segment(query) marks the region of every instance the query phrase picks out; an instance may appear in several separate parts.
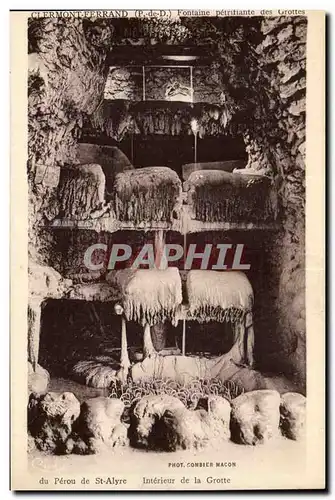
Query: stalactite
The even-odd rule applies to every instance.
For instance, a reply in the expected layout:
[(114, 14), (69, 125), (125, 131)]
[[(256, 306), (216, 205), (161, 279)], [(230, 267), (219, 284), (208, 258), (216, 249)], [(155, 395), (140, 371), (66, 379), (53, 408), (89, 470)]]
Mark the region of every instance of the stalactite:
[(123, 316), (121, 319), (121, 350), (120, 363), (121, 367), (117, 375), (117, 379), (124, 383), (126, 382), (128, 375), (129, 369), (131, 365), (129, 358), (128, 351), (127, 337), (126, 324), (126, 320)]
[(209, 322), (213, 321), (222, 322), (238, 323), (242, 321), (245, 316), (246, 312), (244, 309), (232, 307), (229, 307), (223, 310), (220, 306), (215, 307), (208, 305), (199, 306), (196, 310), (190, 311), (190, 319), (195, 319), (201, 323)]
[(180, 275), (177, 268), (169, 268), (165, 270), (148, 269), (148, 270), (141, 269), (131, 272), (128, 270), (118, 272), (117, 280), (122, 290), (123, 299), (122, 302), (127, 320), (137, 322), (144, 326), (146, 323), (150, 326), (167, 321), (170, 321), (176, 325), (176, 314), (179, 307), (182, 302), (182, 292)]
[(101, 104), (89, 118), (85, 125), (85, 129), (93, 133), (100, 134), (102, 130), (110, 137), (118, 141), (122, 140), (126, 135), (133, 133), (143, 135), (154, 135), (152, 134), (176, 136), (182, 135), (186, 136), (191, 134), (190, 123), (195, 116), (199, 124), (199, 137), (226, 135), (230, 133), (231, 115), (227, 115), (226, 109), (222, 107), (211, 105), (207, 103), (196, 103), (193, 108), (188, 106), (184, 106), (176, 110), (176, 104), (170, 108), (163, 105), (159, 106), (153, 101), (151, 105), (149, 100), (144, 103), (132, 103), (129, 101), (124, 101), (120, 108), (120, 102), (107, 101)]
[(244, 273), (233, 271), (225, 272), (192, 270), (188, 273), (186, 285), (189, 305), (188, 315), (190, 319), (195, 319), (200, 322), (207, 322), (211, 321), (236, 323), (241, 322), (246, 314), (252, 310), (253, 300), (253, 293), (251, 285)]

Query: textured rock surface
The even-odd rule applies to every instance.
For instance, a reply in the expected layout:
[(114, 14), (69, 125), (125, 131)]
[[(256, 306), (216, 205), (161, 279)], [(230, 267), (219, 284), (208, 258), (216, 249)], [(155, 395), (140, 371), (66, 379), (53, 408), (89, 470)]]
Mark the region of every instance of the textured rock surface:
[(221, 170), (202, 170), (193, 172), (185, 183), (183, 188), (187, 191), (188, 203), (190, 204), (193, 218), (205, 222), (255, 222), (271, 220), (275, 219), (276, 211), (272, 201), (270, 180), (266, 177), (255, 175), (245, 175), (225, 172)]
[(78, 143), (76, 150), (76, 157), (80, 164), (94, 163), (102, 166), (106, 180), (106, 193), (109, 197), (112, 195), (114, 182), (116, 174), (134, 168), (128, 158), (119, 148), (112, 146), (101, 146), (96, 144), (82, 143)]
[(104, 91), (104, 98), (108, 100), (119, 99), (126, 99), (136, 101), (141, 100), (143, 96), (142, 81), (143, 80), (142, 67), (129, 68), (115, 67), (110, 67), (108, 74), (106, 84)]
[(43, 266), (31, 260), (30, 259), (28, 270), (29, 297), (28, 302), (28, 361), (32, 363), (32, 367), (36, 371), (38, 364), (41, 320), (42, 304), (46, 298), (51, 298), (58, 299), (64, 296), (71, 284), (71, 280), (67, 279), (63, 279), (61, 275), (54, 269), (48, 266)]
[(250, 367), (239, 366), (232, 362), (230, 364), (225, 366), (217, 375), (218, 378), (225, 381), (231, 381), (237, 384), (238, 386), (243, 387), (246, 392), (266, 389), (278, 391), (281, 394), (291, 391), (296, 391), (300, 387), (298, 383), (282, 375), (268, 375), (256, 370), (249, 368)]
[(254, 297), (252, 286), (245, 273), (237, 271), (222, 272), (218, 271), (190, 270), (187, 275), (186, 287), (189, 306), (188, 314), (190, 318), (195, 319), (200, 322), (207, 322), (212, 321), (238, 323), (243, 319), (244, 320), (247, 313), (251, 313), (253, 305)]
[(101, 26), (86, 20), (76, 19), (45, 18), (36, 20), (30, 20), (28, 28), (29, 48), (28, 106), (28, 152), (29, 208), (29, 224), (30, 248), (39, 251), (42, 258), (48, 256), (49, 244), (39, 227), (42, 223), (55, 217), (59, 210), (56, 193), (61, 167), (78, 163), (76, 159), (76, 143), (86, 114), (91, 114), (99, 104), (102, 95), (106, 77), (105, 62), (106, 44), (110, 44), (113, 28)]
[(53, 392), (49, 392), (42, 396), (31, 395), (28, 407), (28, 428), (35, 441), (37, 448), (42, 451), (53, 453), (61, 453), (65, 444), (69, 437), (72, 431), (72, 426), (74, 422), (78, 417), (80, 413), (80, 404), (74, 394), (69, 392), (59, 393)]
[(176, 172), (166, 167), (146, 167), (141, 169), (129, 170), (121, 173), (116, 176), (114, 188), (115, 190), (115, 212), (118, 220), (140, 224), (147, 222), (153, 222), (165, 221), (170, 222), (177, 216), (181, 193), (181, 182)]
[(254, 86), (259, 91), (260, 102), (254, 116), (253, 123), (249, 124), (245, 138), (249, 159), (248, 166), (252, 169), (270, 170), (277, 190), (282, 231), (267, 240), (269, 287), (274, 307), (271, 305), (273, 321), (269, 330), (269, 322), (265, 315), (259, 326), (260, 332), (267, 332), (258, 340), (262, 345), (262, 353), (259, 360), (261, 369), (273, 369), (284, 373), (299, 382), (300, 390), (304, 392), (306, 379), (305, 300), (304, 294), (305, 282), (305, 219), (305, 133), (306, 49), (307, 17), (291, 17), (263, 18), (260, 28), (263, 38), (258, 45), (257, 50), (261, 73)]
[(196, 377), (203, 378), (210, 378), (210, 369), (213, 364), (204, 358), (184, 356), (161, 356), (157, 355), (143, 360), (142, 362), (136, 363), (132, 366), (130, 371), (132, 380), (136, 382), (144, 381), (152, 379), (161, 379), (165, 380), (170, 379), (180, 383), (186, 383)]
[(72, 168), (62, 169), (58, 192), (60, 216), (74, 220), (78, 219), (83, 220), (94, 216), (94, 212), (102, 208), (105, 202), (105, 186), (106, 182), (104, 173), (100, 165), (96, 164), (87, 164), (83, 165), (78, 165)]
[(306, 405), (306, 397), (298, 393), (291, 393), (282, 394), (280, 406), (280, 425), (282, 434), (290, 439), (299, 440), (303, 438), (305, 434)]
[(30, 453), (34, 451), (35, 451), (36, 447), (35, 445), (35, 441), (33, 437), (28, 433), (27, 438), (27, 452)]
[(265, 390), (260, 390), (243, 394), (232, 401), (232, 406), (230, 427), (232, 440), (238, 443), (252, 445), (263, 443), (278, 435), (279, 425), (279, 414), (280, 396), (277, 391)]
[(120, 289), (122, 293), (122, 302), (125, 316), (128, 321), (135, 321), (139, 323), (143, 326), (147, 324), (151, 326), (157, 323), (161, 323), (168, 320), (175, 324), (176, 312), (182, 301), (182, 290), (181, 279), (177, 268), (171, 267), (166, 269), (143, 269), (133, 270), (127, 269), (119, 271), (117, 276)]
[(127, 101), (121, 102), (105, 101), (84, 123), (83, 127), (86, 134), (90, 137), (98, 137), (103, 133), (119, 142), (131, 134), (142, 135), (158, 134), (156, 135), (187, 136), (192, 134), (190, 123), (195, 116), (198, 122), (198, 133), (200, 138), (210, 135), (214, 136), (225, 135), (229, 132), (229, 124), (231, 117), (226, 109), (219, 106), (200, 103), (194, 103), (193, 108), (187, 107), (181, 107), (180, 103), (173, 103), (170, 107), (154, 105), (148, 107), (148, 101), (144, 104), (134, 104)]
[(38, 364), (35, 370), (34, 370), (31, 364), (28, 361), (28, 392), (38, 394), (46, 392), (50, 381), (50, 376), (47, 370), (46, 370), (39, 365)]
[(199, 449), (209, 445), (216, 445), (221, 442), (230, 438), (230, 432), (229, 427), (231, 407), (229, 402), (225, 399), (219, 396), (210, 396), (200, 401), (200, 407), (205, 407), (201, 409), (191, 410), (184, 408), (176, 408), (166, 410), (158, 425), (158, 429), (153, 439), (157, 438), (155, 444), (157, 448), (162, 448), (169, 451), (174, 451), (178, 449)]
[(100, 388), (106, 388), (110, 387), (111, 383), (116, 380), (116, 375), (119, 367), (115, 364), (117, 363), (112, 364), (107, 362), (103, 363), (91, 360), (86, 361), (81, 359), (73, 368), (72, 373), (75, 380), (91, 387), (99, 389)]
[(153, 448), (157, 445), (157, 438), (156, 431), (157, 423), (161, 418), (167, 409), (172, 410), (184, 409), (185, 407), (183, 403), (178, 399), (172, 396), (164, 395), (148, 395), (150, 396), (145, 396), (138, 402), (134, 404), (131, 415), (131, 421), (129, 431), (130, 443), (134, 446), (138, 447)]
[(98, 397), (89, 399), (82, 403), (80, 411), (80, 415), (73, 428), (73, 434), (70, 441), (67, 444), (67, 453), (73, 452), (81, 454), (85, 453), (98, 453), (104, 450), (104, 448), (113, 448), (119, 446), (123, 446), (128, 444), (127, 431), (127, 426), (121, 422), (121, 417), (125, 406), (121, 400), (104, 397)]
[[(166, 68), (146, 68), (145, 73), (145, 98), (148, 100), (170, 100), (191, 102), (190, 83), (190, 72), (189, 68)], [(131, 68), (114, 67), (110, 68), (107, 79), (104, 93), (105, 99), (111, 100), (116, 99), (124, 99), (132, 101), (141, 101), (143, 98), (143, 71), (141, 66), (136, 66)], [(193, 68), (193, 97), (192, 102), (203, 102), (215, 104), (219, 105), (221, 96), (220, 83), (220, 73), (213, 65), (209, 66), (197, 66)]]
[(63, 279), (61, 275), (56, 270), (49, 266), (44, 266), (37, 263), (30, 259), (28, 269), (29, 291), (30, 298), (36, 301), (48, 298), (53, 298), (58, 299), (64, 296), (67, 290), (68, 290), (72, 283), (70, 279)]

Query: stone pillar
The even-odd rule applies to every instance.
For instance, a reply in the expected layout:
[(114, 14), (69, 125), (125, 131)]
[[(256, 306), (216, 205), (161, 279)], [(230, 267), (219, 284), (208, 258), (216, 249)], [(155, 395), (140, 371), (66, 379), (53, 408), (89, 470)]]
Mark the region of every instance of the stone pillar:
[(151, 329), (149, 325), (150, 324), (145, 324), (144, 328), (143, 341), (143, 358), (149, 357), (155, 355), (156, 353), (152, 340), (151, 333)]
[[(164, 250), (165, 242), (165, 231), (160, 230), (155, 232), (154, 248), (155, 254), (155, 264), (159, 269), (163, 270), (168, 267), (166, 257)], [(167, 325), (164, 323), (160, 323), (151, 327), (151, 336), (153, 345), (156, 350), (159, 351), (165, 348), (166, 344), (167, 332)]]
[(42, 300), (39, 298), (35, 298), (30, 300), (28, 304), (28, 360), (32, 365), (35, 372), (38, 364), (39, 351), (40, 335), (41, 309)]

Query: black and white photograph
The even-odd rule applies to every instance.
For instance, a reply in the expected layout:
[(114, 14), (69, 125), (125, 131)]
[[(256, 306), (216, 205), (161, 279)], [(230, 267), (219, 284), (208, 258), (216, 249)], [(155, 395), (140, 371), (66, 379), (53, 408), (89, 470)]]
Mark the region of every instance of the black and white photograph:
[[(311, 367), (307, 356), (311, 340), (322, 342), (322, 297), (318, 301), (321, 329), (308, 326), (318, 312), (306, 299), (308, 273), (323, 262), (311, 263), (306, 230), (307, 182), (314, 182), (306, 167), (309, 78), (314, 66), (308, 64), (307, 49), (315, 21), (323, 29), (324, 13), (315, 11), (161, 10), (37, 11), (12, 13), (13, 18), (23, 16), (26, 53), (21, 55), (26, 67), (26, 148), (22, 145), (26, 194), (20, 207), (27, 216), (26, 244), (18, 242), (26, 258), (27, 296), (20, 339), (26, 360), (19, 369), (26, 372), (17, 411), (23, 414), (21, 451), (26, 477), (15, 475), (13, 489), (54, 490), (184, 490), (323, 489), (324, 471), (322, 464), (323, 422), (319, 420), (319, 450), (315, 450), (314, 474), (306, 474), (309, 450), (307, 412), (311, 394), (307, 379), (323, 355)], [(323, 177), (324, 166), (317, 157), (320, 178), (315, 178), (314, 189)]]

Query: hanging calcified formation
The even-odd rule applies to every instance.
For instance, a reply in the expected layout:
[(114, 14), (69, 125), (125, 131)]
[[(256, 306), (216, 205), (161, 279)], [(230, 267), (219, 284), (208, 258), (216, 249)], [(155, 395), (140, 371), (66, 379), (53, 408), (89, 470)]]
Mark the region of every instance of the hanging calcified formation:
[(94, 211), (100, 209), (104, 203), (105, 195), (105, 176), (100, 165), (96, 164), (87, 164), (85, 165), (76, 165), (71, 168), (63, 169), (60, 181), (59, 188), (60, 212), (63, 217), (82, 220), (91, 216)]
[(121, 173), (116, 176), (114, 187), (115, 193), (115, 211), (117, 219), (123, 221), (139, 225), (146, 223), (152, 223), (162, 221), (171, 222), (176, 215), (178, 207), (180, 203), (181, 191), (181, 183), (177, 173), (166, 167), (147, 167), (139, 169), (126, 171)]
[(225, 272), (211, 271), (193, 270), (188, 273), (186, 285), (189, 305), (188, 315), (189, 319), (195, 319), (200, 322), (204, 322), (215, 321), (219, 322), (228, 321), (233, 323), (241, 321), (249, 311), (251, 312), (253, 304), (253, 291), (250, 282), (243, 272), (230, 271)]
[(199, 137), (212, 136), (220, 136), (230, 134), (232, 125), (231, 116), (225, 106), (205, 103), (195, 103), (192, 107), (178, 104), (167, 107), (163, 104), (151, 101), (132, 103), (128, 101), (104, 101), (94, 112), (84, 124), (85, 131), (90, 135), (98, 135), (103, 131), (107, 136), (119, 141), (125, 138), (127, 134), (148, 135), (153, 134), (175, 136), (182, 135), (186, 136), (192, 133), (190, 125), (192, 118), (196, 118), (199, 125)]
[(266, 176), (232, 173), (216, 170), (194, 171), (185, 183), (184, 188), (188, 193), (188, 202), (192, 208), (192, 218), (206, 222), (255, 222), (273, 220), (276, 214), (275, 201), (271, 188), (271, 180)]
[(123, 305), (126, 318), (129, 321), (135, 321), (143, 325), (152, 325), (166, 321), (170, 321), (175, 322), (176, 311), (182, 302), (182, 292), (180, 275), (177, 268), (169, 268), (165, 270), (147, 269), (149, 270), (140, 269), (135, 272), (123, 288)]

